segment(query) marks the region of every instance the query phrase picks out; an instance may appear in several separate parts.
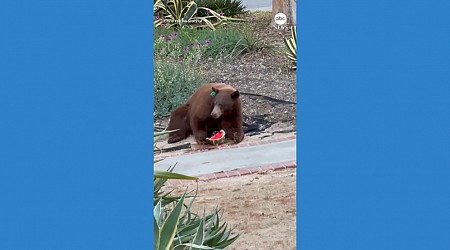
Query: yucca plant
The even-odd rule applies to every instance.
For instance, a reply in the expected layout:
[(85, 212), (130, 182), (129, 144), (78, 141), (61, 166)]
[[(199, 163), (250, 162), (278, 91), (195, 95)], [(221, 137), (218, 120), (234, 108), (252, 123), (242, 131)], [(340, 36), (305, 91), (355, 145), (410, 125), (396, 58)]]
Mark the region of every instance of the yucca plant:
[[(154, 5), (155, 13), (160, 13), (163, 15), (155, 18), (154, 24), (155, 28), (163, 25), (168, 28), (181, 26), (188, 25), (195, 25), (198, 27), (208, 27), (214, 30), (216, 29), (215, 27), (219, 25), (226, 24), (226, 21), (239, 21), (240, 19), (231, 18), (227, 17), (222, 14), (207, 8), (203, 7), (198, 7), (197, 3), (193, 0), (188, 1), (184, 0), (157, 0)], [(198, 16), (196, 15), (199, 10), (209, 13), (209, 15), (205, 16)]]
[[(154, 184), (154, 249), (161, 250), (215, 249), (223, 249), (233, 243), (239, 236), (239, 234), (235, 236), (231, 237), (233, 229), (228, 227), (226, 223), (221, 222), (222, 217), (219, 209), (215, 209), (211, 214), (200, 216), (191, 211), (191, 207), (195, 200), (196, 194), (192, 196), (187, 196), (187, 190), (180, 196), (174, 196), (170, 195), (173, 190), (164, 192), (160, 190), (168, 179), (196, 179), (196, 178), (171, 172), (174, 167), (170, 167), (167, 171), (155, 171)], [(185, 204), (186, 198), (192, 198), (188, 205)]]
[(287, 53), (286, 51), (287, 56), (294, 64), (293, 68), (296, 69), (296, 42), (297, 38), (296, 31), (296, 26), (293, 26), (291, 30), (291, 35), (292, 37), (288, 39), (284, 39), (285, 44), (287, 47)]

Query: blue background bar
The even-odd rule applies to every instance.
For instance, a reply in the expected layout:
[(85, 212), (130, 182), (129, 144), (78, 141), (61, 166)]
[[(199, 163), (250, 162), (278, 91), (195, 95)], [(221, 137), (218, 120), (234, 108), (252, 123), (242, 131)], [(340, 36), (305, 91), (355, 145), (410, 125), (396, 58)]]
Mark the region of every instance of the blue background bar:
[(450, 70), (449, 66), (450, 42), (449, 1), (299, 1), (299, 56), (298, 157), (299, 164), (298, 187), (298, 249), (450, 249), (450, 200)]
[(0, 9), (0, 186), (1, 193), (0, 220), (0, 249), (152, 249), (152, 243), (152, 132), (152, 1), (129, 2), (110, 0), (106, 1), (5, 1)]

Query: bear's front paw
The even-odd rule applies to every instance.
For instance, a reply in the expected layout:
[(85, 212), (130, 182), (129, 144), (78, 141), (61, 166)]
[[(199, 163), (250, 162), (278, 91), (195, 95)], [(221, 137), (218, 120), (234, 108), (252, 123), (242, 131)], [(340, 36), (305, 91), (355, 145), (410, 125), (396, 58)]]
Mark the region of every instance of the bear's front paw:
[(203, 138), (203, 137), (199, 138), (196, 138), (196, 140), (197, 144), (202, 145), (203, 145), (207, 144), (206, 137)]
[(233, 135), (233, 140), (235, 143), (239, 143), (240, 142), (243, 140), (244, 135), (238, 132), (234, 132)]
[(208, 144), (206, 140), (197, 140), (197, 144), (200, 145), (207, 145)]
[(169, 144), (178, 142), (184, 139), (182, 136), (179, 136), (175, 135), (173, 136), (172, 136), (168, 138), (168, 142)]

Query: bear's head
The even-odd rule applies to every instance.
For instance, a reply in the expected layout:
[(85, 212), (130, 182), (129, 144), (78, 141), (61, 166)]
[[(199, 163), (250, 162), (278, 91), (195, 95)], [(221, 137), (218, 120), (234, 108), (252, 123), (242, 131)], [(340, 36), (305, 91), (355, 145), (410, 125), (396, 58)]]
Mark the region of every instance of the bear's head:
[(214, 103), (214, 107), (211, 113), (211, 116), (216, 119), (217, 119), (223, 115), (227, 115), (232, 113), (236, 111), (236, 105), (241, 105), (237, 103), (237, 101), (240, 95), (239, 91), (235, 89), (230, 86), (225, 86), (227, 87), (218, 88), (212, 87), (212, 91), (211, 94), (213, 97)]

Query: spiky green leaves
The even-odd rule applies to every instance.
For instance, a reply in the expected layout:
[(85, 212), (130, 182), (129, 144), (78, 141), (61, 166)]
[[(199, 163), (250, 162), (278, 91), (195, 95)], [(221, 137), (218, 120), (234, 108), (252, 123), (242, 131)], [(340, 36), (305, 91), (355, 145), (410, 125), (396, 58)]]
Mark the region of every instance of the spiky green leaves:
[[(182, 0), (157, 0), (154, 4), (154, 9), (159, 12), (163, 13), (163, 16), (158, 18), (154, 20), (154, 27), (168, 27), (166, 28), (174, 27), (178, 27), (186, 25), (194, 25), (198, 27), (208, 27), (214, 30), (219, 25), (225, 24), (228, 21), (243, 21), (240, 19), (227, 17), (210, 9), (203, 7), (198, 7), (194, 0), (190, 1)], [(207, 16), (200, 16), (196, 15), (199, 10), (209, 13)]]
[(296, 30), (296, 26), (293, 26), (291, 30), (291, 35), (292, 37), (288, 39), (284, 39), (285, 44), (287, 48), (287, 53), (286, 51), (287, 56), (294, 64), (293, 68), (296, 69), (296, 45), (297, 41)]

